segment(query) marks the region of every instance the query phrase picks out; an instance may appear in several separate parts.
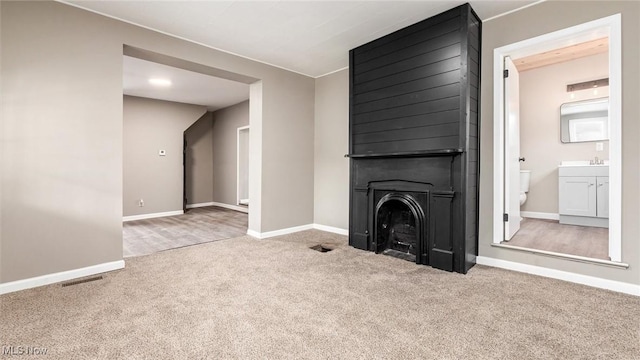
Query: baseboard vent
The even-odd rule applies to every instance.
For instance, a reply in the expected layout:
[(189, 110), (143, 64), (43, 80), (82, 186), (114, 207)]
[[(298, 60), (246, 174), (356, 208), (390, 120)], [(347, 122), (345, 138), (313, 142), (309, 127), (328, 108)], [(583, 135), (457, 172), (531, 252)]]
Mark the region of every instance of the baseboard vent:
[(73, 281), (67, 282), (62, 284), (61, 286), (64, 287), (76, 285), (84, 283), (91, 282), (99, 280), (101, 280), (104, 278), (101, 276), (97, 276), (89, 278)]
[(317, 245), (313, 246), (310, 247), (310, 249), (318, 251), (322, 253), (330, 252), (334, 249), (320, 244)]

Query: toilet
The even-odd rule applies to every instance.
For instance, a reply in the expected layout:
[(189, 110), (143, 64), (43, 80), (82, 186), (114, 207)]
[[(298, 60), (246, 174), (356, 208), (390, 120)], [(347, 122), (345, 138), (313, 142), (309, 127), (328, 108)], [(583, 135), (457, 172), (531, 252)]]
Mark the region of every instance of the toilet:
[(529, 190), (531, 171), (529, 170), (520, 170), (520, 204), (521, 206), (526, 202), (527, 198), (527, 194)]

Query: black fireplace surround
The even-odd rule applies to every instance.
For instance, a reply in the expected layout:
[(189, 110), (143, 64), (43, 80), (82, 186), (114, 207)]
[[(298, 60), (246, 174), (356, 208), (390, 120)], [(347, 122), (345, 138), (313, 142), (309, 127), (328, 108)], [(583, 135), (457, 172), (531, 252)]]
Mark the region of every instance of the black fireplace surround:
[(350, 211), (349, 244), (354, 247), (396, 257), (445, 270), (465, 273), (474, 265), (477, 253), (478, 179), (478, 123), (480, 41), (481, 23), (469, 5), (465, 4), (366, 44), (350, 51)]

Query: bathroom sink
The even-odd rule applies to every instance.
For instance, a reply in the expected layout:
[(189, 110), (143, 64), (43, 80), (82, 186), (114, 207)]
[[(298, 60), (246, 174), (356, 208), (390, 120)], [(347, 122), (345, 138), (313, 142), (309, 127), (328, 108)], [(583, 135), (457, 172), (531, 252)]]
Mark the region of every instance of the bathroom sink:
[(609, 160), (604, 160), (604, 164), (597, 164), (599, 165), (592, 164), (590, 160), (587, 160), (583, 161), (562, 161), (560, 165), (561, 167), (576, 166), (608, 166), (609, 164)]

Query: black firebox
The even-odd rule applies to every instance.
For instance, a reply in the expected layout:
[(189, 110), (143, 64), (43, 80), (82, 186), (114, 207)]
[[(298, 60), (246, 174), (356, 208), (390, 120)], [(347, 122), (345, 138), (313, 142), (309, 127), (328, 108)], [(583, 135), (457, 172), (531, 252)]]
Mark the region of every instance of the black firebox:
[(474, 265), (477, 253), (478, 179), (478, 120), (481, 23), (469, 5), (465, 4), (361, 46), (350, 51), (350, 217), (349, 242), (351, 246), (450, 271), (465, 273)]

